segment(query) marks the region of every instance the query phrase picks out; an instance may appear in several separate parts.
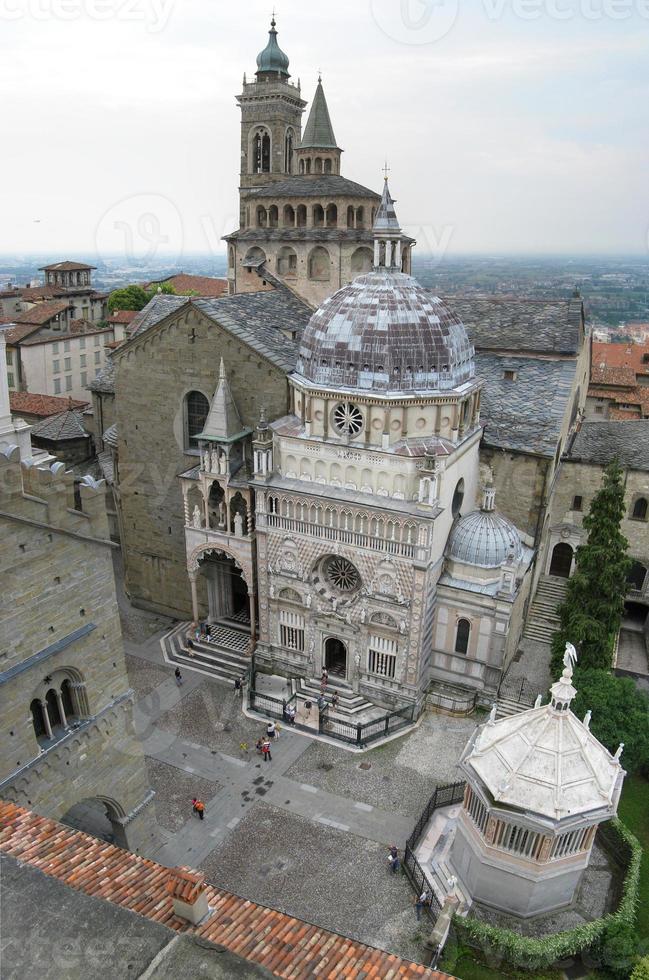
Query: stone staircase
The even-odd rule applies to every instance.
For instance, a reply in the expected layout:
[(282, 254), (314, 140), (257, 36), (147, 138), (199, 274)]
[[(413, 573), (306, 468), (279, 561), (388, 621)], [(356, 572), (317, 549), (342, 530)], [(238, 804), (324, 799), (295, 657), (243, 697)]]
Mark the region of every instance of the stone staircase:
[(543, 576), (539, 582), (536, 593), (527, 618), (524, 631), (525, 638), (545, 643), (551, 643), (552, 634), (559, 628), (560, 623), (557, 610), (564, 599), (566, 594), (568, 580), (551, 576)]
[[(356, 693), (348, 684), (330, 674), (325, 694), (325, 699), (328, 705), (334, 692), (338, 693), (338, 703), (335, 710), (329, 709), (329, 718), (349, 722), (353, 724), (364, 723), (385, 717), (388, 712), (383, 708), (379, 707)], [(320, 683), (316, 678), (291, 678), (291, 695), (296, 694), (298, 702), (304, 702), (310, 700), (316, 705), (321, 692)]]
[(248, 645), (242, 641), (249, 638), (244, 630), (226, 626), (220, 626), (213, 633), (213, 642), (192, 639), (194, 649), (190, 651), (187, 645), (187, 632), (189, 624), (183, 622), (165, 635), (160, 642), (165, 660), (171, 664), (193, 669), (198, 669), (218, 680), (233, 686), (236, 677), (242, 677), (250, 665), (250, 658), (240, 651)]

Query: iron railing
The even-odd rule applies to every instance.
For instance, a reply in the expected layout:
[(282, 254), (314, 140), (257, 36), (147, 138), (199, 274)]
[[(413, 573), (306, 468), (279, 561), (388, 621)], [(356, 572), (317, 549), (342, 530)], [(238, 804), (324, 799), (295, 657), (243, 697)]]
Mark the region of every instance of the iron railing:
[(404, 870), (416, 895), (420, 895), (425, 889), (428, 893), (431, 902), (424, 908), (433, 925), (437, 920), (443, 906), (437, 897), (429, 879), (419, 863), (414, 852), (432, 815), (436, 809), (456, 804), (463, 801), (466, 783), (462, 782), (438, 786), (424, 809), (411, 834), (406, 843), (403, 864)]
[[(414, 705), (389, 713), (376, 719), (362, 724), (331, 716), (329, 703), (319, 712), (318, 725), (318, 733), (360, 748), (365, 747), (380, 739), (396, 733), (412, 724), (416, 719), (416, 706)], [(285, 719), (286, 706), (297, 701), (297, 691), (289, 698), (281, 699), (255, 690), (253, 674), (248, 691), (248, 704), (250, 709), (272, 718)], [(303, 731), (314, 731), (311, 727), (295, 722), (293, 727)]]

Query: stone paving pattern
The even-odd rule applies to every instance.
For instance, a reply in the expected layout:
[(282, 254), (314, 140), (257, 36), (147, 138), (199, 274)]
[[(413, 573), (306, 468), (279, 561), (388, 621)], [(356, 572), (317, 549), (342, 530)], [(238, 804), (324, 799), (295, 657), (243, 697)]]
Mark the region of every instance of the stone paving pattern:
[(156, 817), (161, 827), (174, 833), (183, 829), (189, 817), (197, 820), (192, 813), (191, 800), (196, 797), (204, 801), (212, 799), (222, 787), (219, 783), (186, 773), (174, 766), (168, 765), (147, 756), (146, 764), (151, 786), (156, 793)]
[(362, 754), (357, 755), (324, 743), (313, 742), (285, 775), (327, 790), (384, 809), (396, 808), (400, 811), (413, 817), (413, 824), (419, 816), (437, 784), (457, 781), (460, 776), (457, 765), (461, 753), (477, 723), (475, 718), (450, 718), (440, 715), (426, 714), (418, 728), (409, 735)]
[(392, 875), (388, 867), (387, 846), (316, 824), (310, 820), (257, 801), (222, 847), (208, 856), (201, 866), (210, 882), (246, 897), (338, 932), (417, 961), (421, 959), (421, 936), (415, 913), (411, 888), (404, 874)]

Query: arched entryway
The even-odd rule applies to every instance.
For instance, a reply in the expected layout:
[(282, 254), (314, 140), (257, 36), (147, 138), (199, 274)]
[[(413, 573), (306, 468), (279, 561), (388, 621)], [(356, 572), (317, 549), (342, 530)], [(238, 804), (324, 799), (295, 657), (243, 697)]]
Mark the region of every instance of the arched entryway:
[(250, 618), (248, 589), (241, 570), (233, 558), (223, 552), (211, 551), (203, 556), (199, 562), (199, 572), (206, 578), (208, 601), (208, 622), (212, 624), (234, 622), (250, 627)]
[(560, 542), (553, 548), (551, 563), (549, 573), (552, 576), (564, 578), (569, 578), (571, 573), (574, 553), (572, 546), (565, 542)]
[(119, 819), (122, 815), (116, 804), (97, 798), (83, 799), (72, 806), (60, 819), (61, 823), (101, 840), (121, 846), (125, 846), (123, 825)]
[(337, 637), (330, 637), (325, 641), (324, 658), (324, 664), (330, 675), (344, 679), (347, 677), (347, 648), (345, 643)]

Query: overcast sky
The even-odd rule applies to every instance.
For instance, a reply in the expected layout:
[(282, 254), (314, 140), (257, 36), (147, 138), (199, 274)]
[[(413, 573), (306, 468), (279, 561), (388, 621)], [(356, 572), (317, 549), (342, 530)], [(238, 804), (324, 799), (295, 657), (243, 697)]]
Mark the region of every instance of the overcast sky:
[[(278, 39), (308, 100), (321, 70), (346, 176), (379, 189), (386, 156), (400, 221), (418, 240), (422, 251), (647, 253), (649, 217), (649, 0), (460, 0), (409, 0), (329, 0), (324, 4), (277, 0)], [(100, 255), (122, 251), (221, 251), (220, 236), (238, 224), (239, 113), (235, 101), (245, 71), (252, 76), (258, 51), (265, 46), (272, 2), (204, 0), (0, 0), (0, 86), (2, 114), (0, 253), (52, 251), (62, 254), (97, 248)]]

